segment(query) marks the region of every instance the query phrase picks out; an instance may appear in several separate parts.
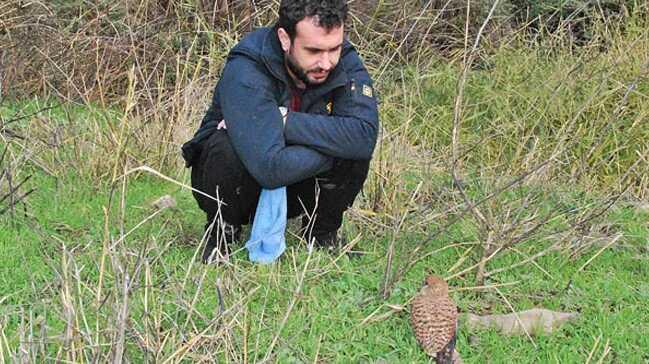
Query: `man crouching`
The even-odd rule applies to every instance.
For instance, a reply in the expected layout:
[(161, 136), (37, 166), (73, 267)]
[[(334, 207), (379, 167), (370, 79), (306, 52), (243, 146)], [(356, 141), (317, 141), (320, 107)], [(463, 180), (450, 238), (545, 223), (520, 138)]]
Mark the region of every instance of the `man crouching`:
[(230, 51), (220, 79), (216, 86), (211, 104), (194, 138), (183, 146), (183, 154), (188, 166), (192, 167), (191, 180), (194, 188), (218, 199), (223, 203), (194, 192), (199, 207), (207, 213), (207, 228), (215, 221), (203, 253), (203, 261), (208, 262), (218, 253), (227, 257), (229, 244), (240, 238), (241, 226), (252, 222), (262, 189), (274, 189), (286, 185), (287, 218), (292, 218), (306, 213), (302, 220), (309, 241), (314, 240), (317, 247), (329, 248), (338, 245), (337, 232), (341, 225), (344, 211), (350, 207), (366, 179), (379, 128), (377, 105), (370, 77), (355, 49), (344, 37), (344, 24), (347, 14), (347, 5), (345, 0), (281, 0), (278, 23), (273, 28), (261, 28), (247, 35)]

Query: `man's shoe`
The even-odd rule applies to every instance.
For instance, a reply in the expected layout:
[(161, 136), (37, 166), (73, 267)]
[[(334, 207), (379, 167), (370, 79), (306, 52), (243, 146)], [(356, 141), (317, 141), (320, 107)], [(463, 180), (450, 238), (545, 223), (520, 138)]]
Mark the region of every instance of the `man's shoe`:
[(226, 225), (223, 232), (217, 233), (216, 227), (215, 227), (206, 243), (205, 247), (202, 254), (202, 262), (205, 264), (228, 261), (230, 250), (230, 246), (240, 240), (241, 232), (241, 226)]
[[(335, 253), (337, 254), (341, 252), (343, 248), (345, 248), (348, 242), (344, 234), (340, 235), (336, 232), (329, 232), (320, 234), (314, 236), (316, 248), (326, 251), (330, 253)], [(345, 252), (345, 255), (350, 259), (358, 258), (364, 254), (362, 252), (350, 250)]]
[(329, 231), (331, 232), (316, 233), (313, 237), (315, 240), (314, 244), (316, 248), (332, 252), (336, 250), (340, 247), (341, 240), (338, 236), (337, 231)]

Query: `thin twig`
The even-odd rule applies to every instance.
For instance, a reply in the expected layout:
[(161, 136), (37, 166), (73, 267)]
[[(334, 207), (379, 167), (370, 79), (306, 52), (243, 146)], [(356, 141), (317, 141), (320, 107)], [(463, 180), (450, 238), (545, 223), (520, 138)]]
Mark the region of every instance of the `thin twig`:
[(37, 115), (45, 111), (46, 111), (60, 107), (62, 105), (59, 103), (57, 104), (52, 106), (46, 107), (29, 114), (18, 117), (15, 117), (9, 120), (5, 121), (3, 121), (3, 127), (15, 122)]
[(581, 266), (575, 273), (576, 274), (577, 274), (587, 267), (590, 263), (596, 259), (605, 250), (617, 242), (623, 235), (624, 234), (618, 234), (608, 243), (605, 245), (596, 253)]
[(268, 362), (271, 359), (274, 348), (284, 327), (285, 326), (296, 303), (299, 299), (302, 289), (307, 270), (309, 266), (311, 260), (312, 254), (313, 249), (308, 249), (308, 252), (306, 261), (304, 264), (302, 272), (298, 279), (297, 285), (294, 291), (293, 296), (283, 318), (267, 350), (266, 354), (264, 358), (261, 362), (264, 363)]
[(590, 363), (597, 348), (598, 347), (602, 337), (602, 334), (600, 334), (595, 341), (595, 342), (589, 354), (585, 363), (586, 364), (590, 364)]
[(538, 347), (523, 323), (520, 318), (518, 314), (513, 307), (509, 301), (500, 290), (496, 287), (494, 287), (494, 289), (501, 297), (505, 302), (511, 311), (514, 315), (517, 321), (534, 347), (538, 350)]

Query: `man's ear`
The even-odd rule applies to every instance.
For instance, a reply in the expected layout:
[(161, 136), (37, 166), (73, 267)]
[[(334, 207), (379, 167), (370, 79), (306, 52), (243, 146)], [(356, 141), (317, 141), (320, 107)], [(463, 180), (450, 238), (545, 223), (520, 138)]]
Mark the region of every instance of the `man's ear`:
[(289, 34), (287, 33), (285, 29), (280, 27), (277, 31), (278, 37), (284, 52), (289, 52), (291, 45), (291, 40)]

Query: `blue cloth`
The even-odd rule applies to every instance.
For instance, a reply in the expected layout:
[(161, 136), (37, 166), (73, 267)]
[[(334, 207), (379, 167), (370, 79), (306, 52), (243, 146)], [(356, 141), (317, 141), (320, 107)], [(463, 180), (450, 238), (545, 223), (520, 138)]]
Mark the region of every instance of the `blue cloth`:
[(286, 187), (280, 187), (275, 189), (262, 189), (253, 222), (250, 238), (245, 245), (249, 253), (249, 259), (253, 262), (267, 264), (271, 263), (277, 259), (286, 249), (285, 238), (285, 232), (287, 221), (287, 196)]

